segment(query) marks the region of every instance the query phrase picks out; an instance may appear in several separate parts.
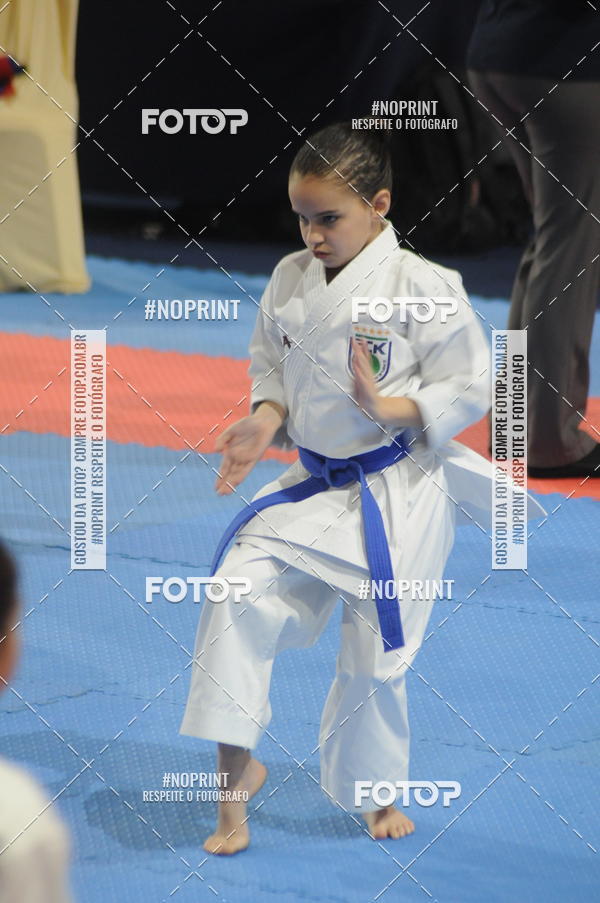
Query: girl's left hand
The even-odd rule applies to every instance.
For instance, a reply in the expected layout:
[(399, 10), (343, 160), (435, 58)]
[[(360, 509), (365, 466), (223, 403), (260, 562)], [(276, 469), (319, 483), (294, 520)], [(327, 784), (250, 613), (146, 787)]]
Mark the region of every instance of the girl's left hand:
[(365, 412), (376, 420), (380, 419), (379, 414), (380, 396), (376, 387), (371, 365), (371, 356), (367, 343), (364, 339), (358, 340), (352, 336), (353, 366), (355, 381), (355, 391), (356, 401)]

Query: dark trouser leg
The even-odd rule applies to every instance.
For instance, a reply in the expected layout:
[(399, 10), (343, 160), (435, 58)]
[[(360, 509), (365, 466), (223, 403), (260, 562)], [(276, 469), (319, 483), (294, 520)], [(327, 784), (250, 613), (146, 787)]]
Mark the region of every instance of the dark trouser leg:
[[(560, 466), (582, 458), (594, 447), (594, 441), (579, 428), (586, 403), (589, 384), (589, 352), (600, 274), (598, 262), (592, 263), (600, 248), (600, 120), (595, 114), (600, 98), (600, 83), (564, 81), (550, 93), (554, 81), (495, 73), (476, 73), (472, 79), (474, 91), (509, 129), (527, 113), (522, 124), (532, 157), (513, 139), (506, 137), (527, 191), (530, 184), (535, 231), (533, 244), (525, 251), (515, 282), (509, 327), (528, 329), (529, 385), (528, 395), (529, 465), (541, 467)], [(523, 160), (523, 152), (530, 160), (530, 183)]]

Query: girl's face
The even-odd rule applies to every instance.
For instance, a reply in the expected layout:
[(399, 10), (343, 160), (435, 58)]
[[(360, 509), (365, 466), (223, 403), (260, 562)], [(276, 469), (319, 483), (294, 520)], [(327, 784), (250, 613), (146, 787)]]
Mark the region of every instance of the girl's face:
[(289, 181), (288, 190), (293, 212), (298, 215), (301, 233), (304, 242), (317, 258), (322, 260), (326, 269), (339, 270), (351, 260), (371, 241), (379, 234), (383, 226), (382, 218), (389, 210), (391, 198), (388, 189), (381, 189), (371, 200), (371, 207), (351, 188), (340, 179), (332, 179), (313, 176), (302, 176), (293, 172)]

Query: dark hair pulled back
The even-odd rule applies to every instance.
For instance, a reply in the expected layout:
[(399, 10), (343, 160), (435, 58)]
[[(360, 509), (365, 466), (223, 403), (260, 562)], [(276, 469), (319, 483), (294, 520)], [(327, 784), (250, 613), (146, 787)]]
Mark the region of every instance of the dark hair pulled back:
[(326, 178), (342, 178), (347, 184), (368, 202), (380, 189), (392, 189), (392, 169), (390, 149), (391, 134), (388, 130), (354, 129), (348, 121), (327, 126), (308, 138), (295, 156), (290, 169), (290, 175), (310, 176)]

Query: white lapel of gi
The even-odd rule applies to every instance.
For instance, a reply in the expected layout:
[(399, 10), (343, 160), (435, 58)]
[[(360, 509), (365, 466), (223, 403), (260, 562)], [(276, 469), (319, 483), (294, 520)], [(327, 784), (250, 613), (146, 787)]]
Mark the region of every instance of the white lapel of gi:
[(389, 264), (392, 255), (401, 253), (391, 222), (386, 221), (387, 225), (377, 237), (371, 242), (327, 285), (325, 278), (325, 269), (321, 261), (313, 259), (309, 265), (297, 290), (303, 296), (297, 300), (302, 305), (305, 319), (294, 339), (292, 347), (285, 359), (284, 372), (284, 384), (290, 404), (298, 405), (299, 400), (307, 401), (312, 383), (313, 370), (319, 357), (319, 347), (329, 331), (332, 339), (339, 334), (340, 325), (345, 329), (351, 322), (352, 295), (368, 295), (374, 283)]
[(382, 267), (386, 267), (392, 256), (400, 252), (395, 232), (390, 222), (386, 220), (386, 225), (382, 232), (345, 266), (343, 270), (327, 285), (325, 278), (325, 267), (321, 261), (313, 258), (304, 276), (304, 290), (306, 319), (302, 329), (303, 346), (308, 352), (318, 339), (322, 330), (333, 327), (342, 306), (351, 317), (351, 301), (353, 296), (367, 295), (370, 286), (380, 272)]

